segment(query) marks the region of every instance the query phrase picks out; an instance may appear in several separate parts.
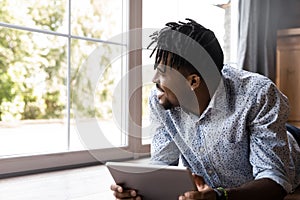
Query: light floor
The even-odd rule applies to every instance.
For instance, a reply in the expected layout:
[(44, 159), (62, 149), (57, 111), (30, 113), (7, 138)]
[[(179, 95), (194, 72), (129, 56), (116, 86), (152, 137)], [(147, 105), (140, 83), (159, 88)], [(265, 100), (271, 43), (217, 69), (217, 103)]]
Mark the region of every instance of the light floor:
[[(115, 200), (109, 188), (112, 183), (114, 182), (106, 167), (103, 165), (98, 165), (100, 166), (85, 167), (74, 169), (51, 172), (17, 177), (4, 179), (0, 179), (0, 200)], [(284, 200), (300, 200), (300, 186), (293, 195), (288, 195)], [(147, 162), (147, 158), (135, 161), (130, 162)]]
[(0, 199), (3, 200), (113, 200), (112, 192), (109, 189), (110, 184), (114, 182), (105, 166), (94, 166), (92, 167), (87, 167), (75, 169), (53, 172), (18, 177), (5, 179), (0, 179)]
[[(0, 179), (0, 200), (114, 200), (110, 186), (114, 182), (106, 167), (102, 164), (97, 166), (85, 167), (81, 168), (66, 170), (44, 173), (10, 178), (4, 179)], [(142, 159), (138, 161), (130, 161), (133, 162), (142, 162), (148, 159)]]

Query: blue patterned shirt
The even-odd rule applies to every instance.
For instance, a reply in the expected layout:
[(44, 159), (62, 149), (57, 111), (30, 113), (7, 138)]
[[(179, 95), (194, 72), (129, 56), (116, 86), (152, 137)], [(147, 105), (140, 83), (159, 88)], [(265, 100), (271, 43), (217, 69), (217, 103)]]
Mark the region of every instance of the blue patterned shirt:
[(289, 109), (287, 99), (268, 78), (257, 74), (233, 68), (229, 66), (224, 66), (222, 73), (223, 82), (219, 86), (207, 107), (200, 117), (187, 112), (178, 107), (166, 110), (159, 104), (155, 88), (150, 95), (150, 117), (154, 133), (151, 148), (151, 159), (152, 163), (177, 164), (179, 160), (194, 173), (203, 176), (207, 184), (214, 188), (219, 186), (226, 187), (236, 187), (255, 179), (264, 178), (269, 178), (281, 185), (287, 192), (291, 192), (300, 182), (300, 151), (294, 139), (286, 131), (285, 126)]

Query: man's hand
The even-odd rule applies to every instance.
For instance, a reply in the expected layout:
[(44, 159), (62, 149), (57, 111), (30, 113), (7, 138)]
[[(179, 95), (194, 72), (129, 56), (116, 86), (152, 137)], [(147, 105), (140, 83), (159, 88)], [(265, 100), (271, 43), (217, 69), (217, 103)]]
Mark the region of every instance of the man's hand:
[(111, 190), (114, 191), (113, 195), (115, 196), (117, 200), (121, 199), (132, 200), (141, 200), (141, 197), (136, 194), (138, 193), (134, 190), (132, 189), (124, 190), (120, 185), (116, 185), (115, 184), (111, 185)]
[(189, 191), (184, 193), (183, 195), (179, 196), (179, 200), (216, 200), (216, 194), (214, 190), (206, 184), (203, 178), (194, 174), (193, 173), (194, 180), (196, 184), (198, 191)]

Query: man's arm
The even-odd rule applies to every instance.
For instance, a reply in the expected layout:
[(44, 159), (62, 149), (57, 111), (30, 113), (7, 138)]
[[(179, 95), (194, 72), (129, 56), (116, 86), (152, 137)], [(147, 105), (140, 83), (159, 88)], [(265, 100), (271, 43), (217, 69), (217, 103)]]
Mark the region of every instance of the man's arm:
[(291, 187), (289, 180), (290, 176), (288, 167), (289, 165), (289, 151), (287, 143), (287, 138), (285, 126), (289, 109), (287, 98), (279, 92), (273, 83), (270, 83), (261, 88), (256, 98), (256, 103), (251, 113), (250, 122), (248, 126), (250, 134), (250, 161), (253, 167), (253, 174), (256, 180), (246, 183), (240, 187), (228, 189), (228, 193), (229, 199), (241, 199), (245, 200), (250, 199), (275, 200), (283, 199)]
[(267, 178), (263, 178), (261, 179), (255, 180), (247, 183), (241, 186), (236, 188), (226, 189), (226, 190), (228, 194), (228, 200), (278, 200), (282, 200), (286, 194), (286, 192), (281, 185), (278, 184), (272, 180)]
[(248, 128), (250, 135), (250, 155), (249, 160), (253, 168), (253, 175), (256, 180), (267, 178), (280, 185), (284, 188), (286, 192), (290, 192), (293, 187), (291, 182), (292, 174), (290, 169), (291, 163), (290, 161), (288, 141), (285, 124), (286, 123), (289, 109), (288, 105), (288, 101), (285, 96), (281, 94), (273, 83), (266, 85), (260, 89), (256, 98), (256, 104), (253, 108), (249, 118)]
[[(152, 91), (149, 99), (150, 119), (151, 123), (150, 127), (153, 134), (153, 137), (151, 147), (151, 163), (156, 164), (164, 164), (173, 165), (178, 163), (179, 155), (179, 151), (171, 137), (168, 133), (164, 125), (161, 121), (158, 102), (157, 101), (156, 92)], [(116, 184), (112, 184), (110, 188), (113, 192), (113, 195), (118, 199), (136, 200), (140, 200), (141, 198), (136, 190), (129, 188), (124, 188), (120, 185)]]
[[(230, 200), (282, 200), (286, 194), (286, 192), (283, 187), (278, 184), (272, 180), (267, 178), (263, 178), (261, 179), (255, 180), (247, 183), (239, 187), (226, 189), (226, 197), (223, 199)], [(217, 200), (217, 195), (215, 191), (201, 180), (203, 180), (201, 177), (197, 176), (195, 178), (195, 182), (199, 191), (189, 191), (179, 197), (179, 200), (195, 200), (200, 199), (213, 200)]]
[(166, 114), (164, 109), (159, 105), (157, 96), (156, 95), (156, 89), (151, 91), (151, 94), (149, 98), (149, 115), (151, 124), (150, 125), (151, 132), (153, 135), (151, 145), (151, 163), (156, 164), (178, 165), (178, 162), (180, 153), (178, 148), (172, 138), (169, 132), (166, 122)]

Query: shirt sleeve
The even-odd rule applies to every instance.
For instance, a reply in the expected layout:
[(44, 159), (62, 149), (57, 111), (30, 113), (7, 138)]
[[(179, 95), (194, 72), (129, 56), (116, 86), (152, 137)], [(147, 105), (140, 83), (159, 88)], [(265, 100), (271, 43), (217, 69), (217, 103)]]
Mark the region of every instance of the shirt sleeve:
[(159, 105), (156, 94), (155, 90), (154, 89), (151, 93), (149, 100), (151, 129), (151, 132), (153, 132), (153, 135), (151, 147), (151, 163), (156, 164), (158, 164), (177, 165), (178, 163), (180, 152), (172, 138), (168, 132), (166, 126), (167, 125), (163, 123), (163, 120), (162, 120), (164, 116), (166, 111)]
[(251, 122), (248, 127), (250, 132), (250, 162), (253, 167), (253, 175), (256, 179), (265, 178), (269, 178), (279, 184), (288, 192), (292, 191), (291, 176), (289, 173), (289, 151), (287, 135), (285, 125), (288, 115), (289, 108), (287, 99), (276, 87), (272, 82), (270, 82), (261, 87), (255, 100), (254, 101), (254, 109), (251, 110)]

